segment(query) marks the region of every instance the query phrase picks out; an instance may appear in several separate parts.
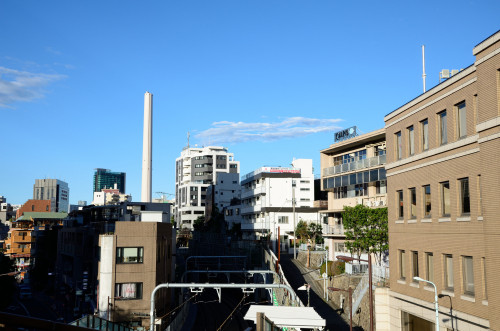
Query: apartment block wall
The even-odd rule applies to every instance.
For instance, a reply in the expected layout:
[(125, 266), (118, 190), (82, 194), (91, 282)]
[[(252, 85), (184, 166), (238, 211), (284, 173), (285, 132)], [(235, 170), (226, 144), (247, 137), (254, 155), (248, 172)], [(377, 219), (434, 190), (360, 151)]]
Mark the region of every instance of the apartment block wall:
[(18, 218), (22, 216), (25, 212), (50, 212), (55, 211), (55, 202), (51, 200), (38, 200), (30, 199), (24, 204), (16, 212), (16, 218)]
[[(142, 326), (149, 326), (149, 317), (144, 317), (149, 315), (151, 294), (154, 288), (159, 284), (168, 282), (171, 274), (171, 251), (172, 231), (171, 224), (167, 223), (121, 222), (117, 222), (113, 241), (107, 240), (107, 251), (112, 242), (111, 253), (107, 252), (112, 263), (111, 278), (108, 271), (105, 266), (100, 266), (100, 274), (105, 277), (104, 281), (111, 279), (110, 288), (106, 289), (111, 295), (113, 307), (111, 315), (113, 321), (126, 321), (142, 319)], [(116, 250), (120, 247), (144, 247), (143, 263), (131, 263), (121, 264), (116, 262)], [(142, 283), (142, 299), (122, 299), (118, 298), (115, 285), (124, 283)], [(156, 304), (157, 312), (167, 312), (170, 304), (170, 290), (161, 290), (156, 296)], [(102, 272), (107, 270), (107, 274)], [(139, 317), (138, 312), (143, 318)]]
[[(488, 47), (475, 46), (474, 53), (477, 57), (474, 64), (385, 117), (387, 141), (387, 165), (389, 217), (389, 241), (391, 264), (392, 329), (401, 329), (400, 312), (404, 311), (433, 322), (434, 289), (423, 282), (414, 282), (412, 252), (418, 252), (418, 276), (428, 279), (426, 253), (433, 253), (433, 280), (437, 287), (438, 292), (451, 297), (456, 317), (449, 319), (449, 298), (440, 299), (440, 324), (451, 329), (450, 321), (454, 320), (455, 328), (462, 330), (489, 329), (500, 330), (500, 319), (495, 312), (500, 311), (500, 287), (495, 280), (500, 271), (500, 218), (498, 214), (500, 174), (500, 160), (498, 152), (500, 148), (500, 32), (487, 40)], [(461, 203), (462, 195), (459, 179), (469, 178), (470, 213), (462, 213)], [(474, 293), (466, 293), (464, 257), (472, 257)], [(459, 138), (459, 114), (457, 104), (466, 102), (466, 135)], [(445, 254), (452, 254), (454, 288), (447, 288)], [(430, 185), (431, 199), (431, 217), (424, 216), (424, 185)], [(449, 182), (449, 193), (450, 213), (444, 216), (442, 182)], [(441, 144), (441, 130), (439, 114), (446, 109), (447, 143)], [(409, 155), (409, 139), (408, 128), (413, 125), (414, 129), (415, 155)], [(423, 119), (428, 119), (428, 150), (423, 150)], [(416, 192), (416, 217), (411, 217), (410, 191), (414, 187)], [(401, 133), (401, 158), (398, 157), (397, 135)], [(399, 191), (403, 193), (403, 216), (400, 215)], [(404, 268), (401, 260), (404, 249)]]

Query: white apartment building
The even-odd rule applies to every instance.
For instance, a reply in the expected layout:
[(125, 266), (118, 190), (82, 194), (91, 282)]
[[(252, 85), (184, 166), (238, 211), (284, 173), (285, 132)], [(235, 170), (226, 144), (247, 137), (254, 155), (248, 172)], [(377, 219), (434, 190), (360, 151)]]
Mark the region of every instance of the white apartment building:
[(55, 212), (69, 212), (69, 188), (67, 183), (63, 181), (56, 179), (36, 179), (33, 190), (33, 199), (38, 200), (51, 200), (55, 202)]
[[(292, 162), (292, 167), (262, 167), (244, 176), (241, 181), (241, 208), (233, 206), (233, 218), (226, 218), (235, 220), (234, 214), (240, 214), (242, 231), (245, 239), (257, 239), (270, 233), (273, 247), (277, 241), (278, 226), (280, 230), (280, 239), (285, 250), (290, 244), (289, 239), (293, 239), (294, 219), (296, 224), (301, 220), (308, 222), (320, 222), (318, 208), (313, 208), (314, 196), (314, 180), (312, 159), (297, 159)], [(295, 196), (295, 216), (293, 212), (293, 196)], [(233, 225), (229, 224), (229, 229)]]
[[(240, 167), (239, 161), (235, 161), (233, 153), (228, 153), (227, 148), (216, 146), (201, 147), (188, 147), (183, 149), (180, 157), (176, 159), (176, 187), (175, 208), (174, 212), (176, 224), (178, 228), (187, 228), (192, 229), (193, 222), (200, 216), (205, 215), (205, 210), (207, 202), (207, 190), (210, 185), (216, 184), (214, 191), (214, 205), (221, 210), (230, 203), (232, 193), (237, 198), (237, 188)], [(223, 184), (219, 193), (217, 182)], [(229, 186), (230, 190), (226, 190)]]

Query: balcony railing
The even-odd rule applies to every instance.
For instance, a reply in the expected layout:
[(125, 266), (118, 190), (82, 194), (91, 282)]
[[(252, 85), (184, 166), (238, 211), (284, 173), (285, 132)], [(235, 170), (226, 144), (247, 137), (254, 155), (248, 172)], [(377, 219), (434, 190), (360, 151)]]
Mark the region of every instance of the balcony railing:
[(344, 235), (344, 229), (342, 224), (336, 225), (334, 225), (322, 224), (322, 231), (324, 235)]
[(323, 176), (328, 176), (358, 170), (364, 169), (376, 166), (386, 164), (386, 154), (377, 156), (349, 163), (346, 163), (323, 169)]
[(263, 194), (266, 194), (265, 187), (260, 186), (262, 187), (258, 187), (250, 189), (242, 189), (241, 196), (242, 199), (252, 196)]

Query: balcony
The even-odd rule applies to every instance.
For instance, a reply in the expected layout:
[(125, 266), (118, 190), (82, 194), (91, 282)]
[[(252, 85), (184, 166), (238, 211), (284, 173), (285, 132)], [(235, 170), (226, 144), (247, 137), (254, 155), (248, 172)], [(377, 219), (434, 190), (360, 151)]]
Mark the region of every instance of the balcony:
[(241, 214), (250, 214), (260, 212), (262, 205), (260, 204), (253, 204), (249, 205), (245, 205), (245, 207), (242, 207), (241, 210)]
[(244, 189), (242, 190), (241, 197), (242, 199), (247, 198), (253, 196), (259, 195), (266, 194), (265, 186), (262, 186), (251, 189)]
[(344, 235), (344, 231), (343, 224), (334, 225), (326, 224), (322, 224), (323, 235)]
[(323, 176), (328, 176), (345, 173), (347, 172), (365, 169), (385, 164), (386, 162), (386, 155), (382, 155), (360, 160), (354, 162), (346, 163), (323, 169)]

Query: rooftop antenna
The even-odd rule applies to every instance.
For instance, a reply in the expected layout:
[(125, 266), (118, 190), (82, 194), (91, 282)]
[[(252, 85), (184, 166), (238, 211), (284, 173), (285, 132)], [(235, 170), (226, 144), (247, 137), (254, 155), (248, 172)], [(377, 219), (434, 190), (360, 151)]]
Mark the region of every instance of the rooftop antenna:
[(423, 91), (425, 94), (426, 90), (426, 82), (425, 65), (425, 45), (422, 45), (422, 58), (423, 72), (422, 76), (423, 82)]
[(190, 148), (190, 142), (189, 144), (190, 137), (190, 133), (188, 130), (187, 135), (187, 148)]

